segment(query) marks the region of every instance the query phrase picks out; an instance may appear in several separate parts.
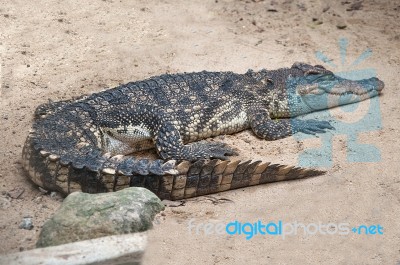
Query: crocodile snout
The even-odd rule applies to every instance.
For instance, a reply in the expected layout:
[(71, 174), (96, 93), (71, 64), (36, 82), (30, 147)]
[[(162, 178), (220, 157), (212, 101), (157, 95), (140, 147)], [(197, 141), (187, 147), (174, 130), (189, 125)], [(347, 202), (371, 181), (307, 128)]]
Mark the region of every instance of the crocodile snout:
[(383, 89), (385, 85), (384, 86), (384, 82), (375, 77), (373, 77), (372, 80), (374, 82), (376, 82), (376, 90), (380, 93)]

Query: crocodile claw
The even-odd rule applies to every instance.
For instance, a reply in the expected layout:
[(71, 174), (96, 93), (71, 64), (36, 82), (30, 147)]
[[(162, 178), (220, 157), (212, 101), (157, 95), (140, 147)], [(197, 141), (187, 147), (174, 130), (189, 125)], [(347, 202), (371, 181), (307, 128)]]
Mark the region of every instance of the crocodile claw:
[(295, 132), (302, 132), (302, 133), (315, 135), (318, 133), (325, 133), (327, 129), (328, 130), (334, 130), (335, 128), (327, 121), (320, 121), (312, 119), (308, 120), (299, 120), (297, 119), (292, 121), (292, 130)]
[(215, 142), (211, 143), (208, 143), (206, 144), (208, 148), (208, 154), (210, 158), (215, 158), (223, 160), (228, 160), (229, 158), (228, 156), (238, 155), (238, 154), (235, 150), (223, 143)]

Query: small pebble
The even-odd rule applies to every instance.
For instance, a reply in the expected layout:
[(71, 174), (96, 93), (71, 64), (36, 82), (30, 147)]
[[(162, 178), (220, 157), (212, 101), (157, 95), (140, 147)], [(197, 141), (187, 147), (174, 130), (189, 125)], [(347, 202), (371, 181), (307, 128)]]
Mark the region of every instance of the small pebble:
[(345, 22), (343, 21), (339, 21), (336, 26), (338, 29), (345, 29), (347, 26)]
[(63, 198), (60, 193), (56, 192), (51, 192), (50, 194), (50, 198), (53, 200), (58, 201), (62, 201), (63, 199)]
[(38, 187), (39, 191), (43, 194), (47, 194), (48, 192), (48, 191), (40, 187)]
[(11, 205), (10, 199), (4, 197), (0, 197), (0, 209), (6, 209), (10, 207)]
[(19, 226), (20, 230), (21, 229), (31, 230), (34, 226), (33, 225), (32, 218), (28, 217), (24, 217)]
[(357, 3), (357, 1), (353, 3), (350, 7), (345, 10), (348, 11), (352, 11), (361, 10), (363, 7), (363, 1), (358, 1)]
[(34, 202), (38, 204), (42, 202), (43, 197), (41, 196), (36, 197), (33, 201)]
[(162, 202), (164, 206), (171, 207), (175, 207), (184, 206), (185, 204), (185, 202), (183, 201), (177, 201), (163, 200)]
[(11, 190), (7, 192), (8, 196), (14, 199), (18, 199), (22, 194), (23, 192), (24, 194), (25, 189), (21, 187), (16, 187)]
[(312, 20), (315, 25), (319, 25), (323, 24), (323, 22), (321, 18), (317, 17), (313, 17)]

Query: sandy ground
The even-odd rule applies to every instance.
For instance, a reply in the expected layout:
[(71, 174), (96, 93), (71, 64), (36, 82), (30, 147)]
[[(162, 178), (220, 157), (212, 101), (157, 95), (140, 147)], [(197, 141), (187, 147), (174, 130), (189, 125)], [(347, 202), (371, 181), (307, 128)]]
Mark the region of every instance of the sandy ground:
[[(400, 5), (396, 0), (381, 1), (365, 0), (360, 4), (353, 1), (289, 0), (283, 1), (199, 1), (148, 1), (108, 0), (87, 2), (54, 0), (42, 1), (1, 1), (0, 3), (0, 56), (1, 60), (0, 123), (1, 140), (0, 145), (0, 253), (15, 252), (33, 248), (41, 226), (60, 205), (60, 201), (42, 193), (27, 179), (21, 167), (20, 157), (22, 146), (32, 123), (32, 114), (36, 106), (50, 99), (61, 100), (115, 86), (122, 83), (168, 72), (211, 70), (228, 70), (242, 73), (249, 69), (271, 69), (288, 66), (297, 61), (330, 66), (316, 58), (316, 52), (321, 51), (338, 66), (334, 71), (346, 71), (373, 68), (386, 85), (384, 95), (379, 98), (382, 128), (359, 134), (360, 142), (372, 144), (380, 150), (381, 160), (368, 163), (351, 163), (346, 160), (348, 136), (329, 133), (333, 138), (332, 145), (333, 165), (324, 176), (305, 180), (258, 186), (189, 200), (182, 206), (167, 208), (163, 214), (157, 217), (154, 229), (149, 232), (150, 242), (145, 264), (360, 264), (400, 264), (400, 189), (398, 155), (400, 122), (399, 107), (400, 101), (396, 90), (400, 81)], [(352, 226), (365, 225), (382, 225), (384, 234), (305, 235), (301, 232), (286, 238), (269, 235), (257, 235), (247, 241), (244, 235), (206, 235), (187, 228), (192, 217), (194, 224), (240, 222), (275, 221), (310, 223), (348, 223)], [(239, 134), (225, 137), (224, 141), (238, 147), (242, 158), (253, 158), (296, 166), (300, 153), (307, 148), (320, 145), (323, 138), (297, 141), (295, 137), (272, 142), (260, 141), (250, 132), (246, 131)], [(34, 224), (33, 230), (19, 230), (18, 226), (24, 216), (32, 216)], [(338, 41), (343, 37), (348, 41), (347, 56), (342, 63)], [(373, 55), (355, 66), (350, 65), (369, 47)], [(17, 188), (25, 190), (17, 199), (17, 192)], [(378, 124), (370, 124), (370, 128), (377, 128)], [(355, 113), (344, 113), (345, 118)]]

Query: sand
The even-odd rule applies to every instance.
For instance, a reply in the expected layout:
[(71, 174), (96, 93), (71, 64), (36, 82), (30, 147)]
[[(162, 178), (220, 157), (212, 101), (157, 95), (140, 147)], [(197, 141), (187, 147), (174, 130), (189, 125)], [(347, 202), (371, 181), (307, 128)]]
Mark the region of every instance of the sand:
[[(400, 6), (396, 0), (378, 1), (366, 0), (361, 3), (353, 1), (224, 1), (146, 1), (108, 0), (87, 2), (50, 0), (46, 1), (1, 1), (0, 8), (0, 130), (2, 138), (0, 144), (0, 254), (32, 249), (43, 224), (61, 204), (60, 199), (40, 192), (27, 178), (21, 167), (21, 149), (31, 126), (35, 107), (49, 100), (62, 100), (158, 74), (206, 70), (244, 72), (250, 69), (289, 67), (297, 61), (323, 65), (336, 72), (373, 70), (387, 85), (372, 111), (378, 114), (357, 137), (361, 143), (373, 145), (378, 154), (372, 162), (349, 162), (346, 154), (363, 155), (348, 146), (349, 134), (342, 130), (311, 139), (298, 136), (271, 142), (260, 140), (249, 131), (218, 139), (232, 145), (240, 151), (240, 158), (257, 159), (290, 165), (299, 165), (302, 152), (331, 140), (331, 162), (324, 176), (305, 180), (262, 185), (188, 200), (180, 207), (169, 207), (157, 217), (155, 227), (149, 233), (150, 243), (145, 259), (145, 264), (397, 264), (400, 260), (400, 189), (398, 155), (400, 122), (398, 89), (400, 69)], [(301, 230), (295, 236), (256, 235), (247, 241), (245, 235), (207, 234), (201, 228), (189, 230), (190, 219), (193, 225), (227, 223), (237, 220), (242, 223), (267, 222), (330, 224), (331, 230), (340, 223), (349, 224), (351, 228), (361, 225), (383, 227), (383, 234), (350, 233), (345, 235), (333, 234), (304, 234)], [(350, 119), (359, 114), (357, 109), (352, 111), (334, 110), (332, 124), (337, 124), (336, 119)], [(32, 230), (18, 229), (19, 224), (25, 216), (32, 216), (34, 226)], [(369, 56), (357, 64), (353, 64), (365, 50)], [(347, 45), (346, 56), (341, 57), (340, 42)], [(315, 54), (319, 51), (332, 61), (324, 62)], [(366, 101), (358, 106), (367, 110), (372, 102)], [(17, 199), (18, 193), (16, 189), (25, 190)]]

